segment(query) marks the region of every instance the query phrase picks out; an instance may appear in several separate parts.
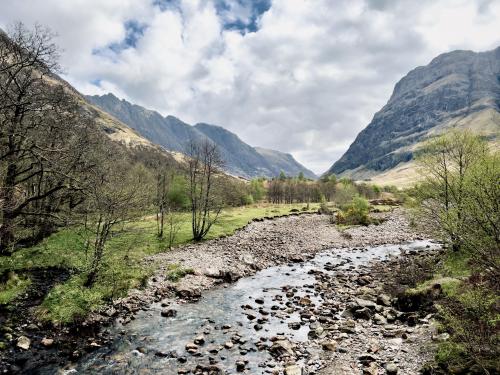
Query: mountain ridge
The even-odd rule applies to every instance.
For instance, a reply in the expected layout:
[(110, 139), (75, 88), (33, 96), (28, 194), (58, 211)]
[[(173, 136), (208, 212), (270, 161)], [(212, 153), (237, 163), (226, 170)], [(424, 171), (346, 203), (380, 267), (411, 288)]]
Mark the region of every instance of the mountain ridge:
[(483, 119), (490, 118), (488, 125), (474, 125), (472, 120), (475, 114), (492, 111), (498, 113), (500, 109), (500, 46), (490, 51), (478, 52), (460, 50), (448, 52), (435, 57), (428, 65), (414, 68), (400, 80), (396, 84), (389, 100), (373, 117), (370, 123), (358, 135), (344, 155), (332, 165), (326, 174), (333, 173), (359, 179), (367, 179), (412, 162), (414, 150), (422, 141), (459, 123), (467, 123), (470, 128), (488, 129), (487, 134), (495, 143), (500, 131), (500, 123), (495, 115), (475, 116)]
[[(301, 172), (307, 177), (313, 179), (317, 177), (314, 173), (303, 166), (294, 159), (282, 156), (286, 154), (273, 150), (272, 154), (263, 155), (255, 148), (245, 143), (235, 134), (220, 126), (203, 123), (192, 125), (186, 123), (176, 117), (170, 115), (164, 116), (157, 112), (118, 98), (112, 93), (101, 95), (85, 96), (88, 101), (132, 128), (150, 141), (161, 146), (170, 151), (185, 153), (187, 143), (192, 139), (197, 140), (208, 139), (219, 146), (226, 164), (226, 171), (232, 174), (247, 178), (260, 177), (273, 177), (279, 175), (282, 169), (287, 175), (296, 175)], [(279, 165), (275, 164), (279, 160)]]

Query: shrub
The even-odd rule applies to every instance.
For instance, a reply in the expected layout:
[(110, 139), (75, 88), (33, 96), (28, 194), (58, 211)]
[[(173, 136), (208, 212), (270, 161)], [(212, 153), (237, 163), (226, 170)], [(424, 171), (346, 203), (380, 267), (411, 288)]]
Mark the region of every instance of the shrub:
[(345, 185), (346, 184), (338, 184), (337, 187), (334, 198), (335, 203), (339, 206), (342, 206), (348, 204), (357, 194), (357, 190), (353, 185), (349, 184)]
[(366, 199), (359, 196), (355, 196), (352, 200), (350, 204), (346, 206), (343, 212), (337, 215), (337, 221), (339, 224), (358, 225), (366, 225), (370, 224), (370, 217), (367, 215), (370, 210), (370, 205)]
[(325, 197), (322, 193), (320, 196), (320, 204), (319, 213), (329, 215), (333, 213), (327, 205), (327, 202)]
[[(497, 360), (500, 356), (500, 338), (499, 331), (500, 327), (498, 305), (498, 296), (489, 289), (481, 285), (476, 285), (468, 283), (453, 297), (447, 299), (443, 306), (442, 310), (445, 326), (451, 335), (450, 342), (442, 344), (435, 359), (443, 366), (455, 366), (470, 369), (474, 367), (478, 368), (480, 373), (498, 373), (500, 366)], [(456, 350), (448, 350), (452, 347)]]
[(252, 195), (250, 194), (243, 196), (243, 204), (246, 205), (250, 205), (254, 203), (254, 199)]

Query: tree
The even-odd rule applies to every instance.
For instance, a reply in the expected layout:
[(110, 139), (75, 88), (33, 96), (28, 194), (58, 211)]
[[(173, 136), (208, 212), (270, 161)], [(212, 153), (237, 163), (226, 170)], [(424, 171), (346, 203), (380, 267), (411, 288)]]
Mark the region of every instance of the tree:
[(264, 181), (261, 179), (252, 179), (250, 183), (250, 189), (254, 202), (257, 202), (263, 199), (265, 195), (266, 191), (265, 187), (264, 186)]
[(189, 158), (188, 165), (189, 197), (191, 206), (193, 239), (196, 241), (202, 240), (208, 233), (212, 226), (217, 220), (222, 208), (222, 202), (216, 193), (217, 175), (224, 164), (218, 147), (215, 143), (205, 140), (199, 142), (191, 140), (188, 146), (187, 153)]
[(33, 238), (39, 238), (51, 233), (54, 229), (54, 224), (65, 220), (58, 214), (66, 207), (73, 207), (81, 202), (79, 172), (89, 167), (84, 156), (91, 148), (89, 139), (90, 135), (91, 121), (85, 114), (77, 110), (77, 103), (52, 73), (58, 70), (58, 51), (52, 40), (52, 34), (46, 29), (36, 26), (33, 31), (29, 31), (21, 24), (17, 24), (8, 35), (0, 34), (0, 212), (1, 219), (0, 234), (0, 254), (6, 255), (13, 251), (16, 240), (16, 230), (21, 224), (33, 229)]
[(464, 201), (462, 205), (463, 213), (463, 218), (460, 230), (461, 243), (465, 250), (473, 254), (472, 263), (482, 272), (488, 276), (487, 278), (496, 291), (500, 290), (500, 155), (498, 151), (486, 155), (480, 162), (476, 163), (465, 179), (463, 188), (465, 193)]
[(151, 177), (145, 168), (139, 164), (131, 167), (130, 163), (118, 149), (107, 145), (105, 149), (100, 150), (101, 162), (94, 171), (91, 179), (91, 183), (87, 186), (86, 195), (88, 202), (88, 214), (93, 228), (91, 235), (93, 242), (93, 254), (86, 280), (85, 286), (89, 287), (93, 285), (99, 273), (103, 260), (106, 244), (111, 235), (112, 228), (118, 224), (131, 219), (143, 213), (147, 200), (147, 194), (143, 186), (149, 186)]
[(421, 173), (425, 176), (425, 183), (420, 186), (420, 194), (427, 220), (432, 222), (432, 227), (439, 228), (448, 238), (454, 250), (460, 250), (461, 240), (460, 232), (463, 225), (464, 204), (467, 193), (465, 184), (470, 172), (479, 161), (483, 160), (487, 153), (487, 148), (485, 142), (481, 140), (479, 136), (473, 134), (469, 131), (451, 131), (451, 132), (428, 141), (416, 156), (421, 169)]
[(161, 169), (156, 171), (156, 190), (155, 205), (157, 209), (156, 215), (157, 225), (157, 234), (159, 238), (163, 238), (164, 231), (164, 227), (165, 215), (166, 211), (170, 211), (168, 203), (169, 184), (169, 180), (167, 176), (168, 172), (160, 168)]

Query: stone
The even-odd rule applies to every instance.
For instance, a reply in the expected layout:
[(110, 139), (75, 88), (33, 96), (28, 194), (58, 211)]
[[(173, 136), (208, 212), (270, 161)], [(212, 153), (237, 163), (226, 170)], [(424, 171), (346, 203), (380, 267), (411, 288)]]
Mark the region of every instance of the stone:
[(290, 365), (286, 367), (285, 368), (285, 372), (284, 370), (285, 375), (302, 375), (302, 368), (297, 365), (293, 364), (295, 365)]
[(31, 340), (28, 337), (24, 336), (20, 336), (17, 341), (17, 347), (20, 348), (24, 350), (28, 350), (29, 349), (31, 344)]
[(371, 363), (376, 361), (378, 359), (374, 356), (369, 354), (365, 354), (358, 357), (359, 363), (360, 361), (363, 365), (367, 366)]
[(194, 344), (199, 345), (203, 345), (205, 343), (205, 339), (203, 335), (201, 335), (197, 336), (194, 340)]
[(379, 314), (375, 314), (373, 318), (374, 322), (379, 325), (383, 325), (387, 324), (387, 319), (383, 316)]
[(385, 365), (386, 371), (386, 373), (389, 375), (396, 375), (398, 372), (398, 367), (393, 363), (389, 363)]
[(295, 354), (294, 352), (292, 343), (288, 340), (284, 339), (285, 340), (278, 340), (274, 341), (269, 351), (274, 354), (278, 356), (289, 355), (291, 356)]
[(51, 347), (53, 345), (54, 341), (53, 339), (49, 338), (44, 338), (41, 340), (41, 344), (46, 347)]
[(321, 343), (322, 348), (326, 351), (335, 351), (337, 348), (337, 342), (333, 340), (326, 340)]
[(164, 317), (175, 317), (177, 315), (177, 311), (174, 309), (163, 309), (161, 312), (161, 316)]
[(194, 351), (198, 350), (198, 345), (197, 345), (194, 343), (188, 343), (185, 345), (185, 349), (188, 351)]
[(260, 324), (255, 324), (254, 327), (255, 330), (258, 331), (262, 330), (263, 326)]
[(377, 298), (377, 303), (384, 306), (391, 306), (391, 297), (385, 294), (379, 294)]
[(355, 311), (354, 312), (353, 314), (355, 318), (359, 319), (370, 320), (372, 313), (370, 309), (366, 307), (364, 307), (360, 309)]
[(230, 349), (233, 348), (234, 344), (232, 343), (234, 342), (228, 341), (224, 344), (224, 346), (226, 349)]
[(359, 298), (356, 298), (355, 300), (356, 304), (362, 308), (364, 308), (375, 309), (376, 305), (376, 303), (375, 302)]
[(246, 365), (244, 361), (236, 361), (236, 370), (239, 372), (243, 372), (245, 369)]

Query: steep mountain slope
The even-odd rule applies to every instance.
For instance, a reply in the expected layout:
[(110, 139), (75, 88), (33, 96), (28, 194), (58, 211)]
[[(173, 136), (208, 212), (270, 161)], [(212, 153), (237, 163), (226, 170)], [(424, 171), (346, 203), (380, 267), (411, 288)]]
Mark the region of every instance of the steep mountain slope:
[(486, 136), (493, 142), (497, 141), (500, 130), (499, 112), (500, 108), (500, 46), (494, 50), (480, 53), (469, 51), (455, 51), (443, 54), (433, 59), (429, 65), (412, 70), (402, 79), (396, 85), (389, 101), (380, 111), (375, 114), (371, 122), (357, 137), (348, 150), (327, 172), (349, 176), (358, 179), (372, 178), (383, 175), (392, 180), (398, 181), (397, 169), (403, 174), (399, 176), (404, 180), (415, 177), (414, 167), (411, 161), (415, 150), (423, 140), (452, 127), (466, 127), (479, 132)]
[(275, 168), (275, 173), (279, 174), (280, 170), (288, 171), (288, 174), (295, 176), (300, 174), (301, 171), (306, 178), (314, 179), (318, 177), (311, 171), (306, 169), (299, 163), (295, 160), (291, 154), (285, 153), (279, 151), (257, 147), (254, 149), (261, 155), (266, 158), (271, 165)]
[(199, 140), (208, 138), (219, 146), (226, 164), (226, 169), (229, 173), (247, 178), (262, 176), (271, 177), (278, 175), (282, 169), (287, 175), (296, 175), (302, 171), (306, 177), (315, 178), (314, 174), (294, 160), (292, 156), (287, 154), (288, 162), (284, 162), (275, 155), (283, 155), (277, 151), (261, 153), (255, 148), (245, 143), (235, 134), (221, 127), (202, 123), (191, 126), (172, 116), (164, 117), (157, 112), (149, 110), (137, 105), (132, 104), (125, 100), (121, 100), (112, 94), (100, 96), (86, 96), (87, 100), (131, 127), (150, 141), (172, 151), (184, 152), (190, 139)]

